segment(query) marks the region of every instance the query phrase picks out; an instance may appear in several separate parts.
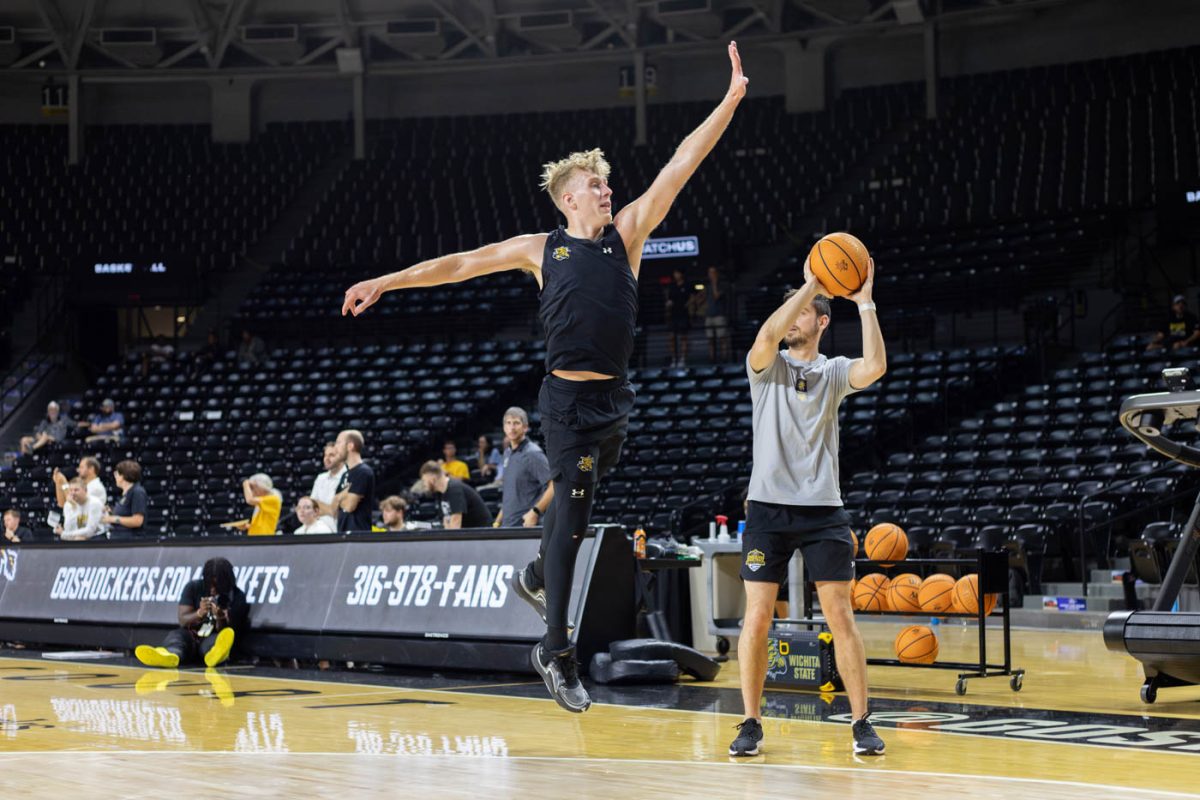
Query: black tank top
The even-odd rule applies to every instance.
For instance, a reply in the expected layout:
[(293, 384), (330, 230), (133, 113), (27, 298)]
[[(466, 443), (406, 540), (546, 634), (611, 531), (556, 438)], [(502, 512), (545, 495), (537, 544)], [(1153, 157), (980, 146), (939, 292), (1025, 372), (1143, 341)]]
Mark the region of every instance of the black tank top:
[(561, 226), (548, 235), (541, 268), (543, 285), (540, 297), (539, 315), (546, 332), (547, 352), (546, 371), (560, 370), (589, 371), (625, 378), (633, 350), (638, 306), (638, 290), (622, 238), (612, 224), (605, 227), (598, 242), (569, 236)]

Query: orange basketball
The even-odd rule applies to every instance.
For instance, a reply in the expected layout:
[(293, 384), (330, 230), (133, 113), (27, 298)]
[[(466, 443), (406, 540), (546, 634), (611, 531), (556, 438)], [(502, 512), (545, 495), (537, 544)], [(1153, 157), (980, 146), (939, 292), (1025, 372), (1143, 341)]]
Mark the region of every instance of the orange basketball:
[(891, 566), (890, 562), (903, 560), (907, 556), (908, 542), (906, 533), (898, 526), (892, 523), (880, 523), (870, 529), (866, 537), (864, 547), (868, 559), (878, 561), (884, 566)]
[(903, 663), (930, 664), (936, 661), (938, 653), (938, 641), (932, 630), (928, 626), (914, 625), (905, 628), (898, 634), (894, 642), (894, 648), (898, 659)]
[[(956, 583), (954, 589), (954, 607), (959, 613), (978, 614), (979, 583), (977, 574), (973, 573), (960, 578)], [(998, 594), (986, 594), (985, 601), (985, 615), (992, 613), (998, 600)]]
[(888, 579), (882, 573), (871, 573), (858, 580), (853, 589), (853, 602), (855, 610), (866, 611), (888, 611), (887, 599)]
[(867, 278), (869, 254), (862, 242), (851, 234), (836, 231), (823, 237), (813, 246), (809, 256), (809, 267), (826, 292), (832, 296), (845, 297), (858, 291)]
[(889, 584), (888, 597), (889, 606), (892, 611), (919, 612), (921, 609), (919, 599), (919, 592), (922, 582), (921, 578), (914, 574), (905, 573), (892, 578)]
[(918, 602), (922, 611), (934, 613), (940, 613), (948, 611), (952, 607), (955, 584), (955, 580), (950, 575), (937, 573), (924, 579), (918, 593)]
[(850, 534), (852, 539), (853, 549), (853, 557), (857, 559), (859, 552), (859, 541), (857, 536), (855, 532), (851, 529)]

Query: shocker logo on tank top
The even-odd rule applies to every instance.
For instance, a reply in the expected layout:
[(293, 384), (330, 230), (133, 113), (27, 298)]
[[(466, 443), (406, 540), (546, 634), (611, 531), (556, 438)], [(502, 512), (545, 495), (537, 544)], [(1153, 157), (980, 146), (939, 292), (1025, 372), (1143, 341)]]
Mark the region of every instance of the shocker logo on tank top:
[(562, 261), (568, 259), (570, 256), (570, 251), (568, 247), (564, 246), (558, 246), (552, 253), (552, 258), (558, 261)]

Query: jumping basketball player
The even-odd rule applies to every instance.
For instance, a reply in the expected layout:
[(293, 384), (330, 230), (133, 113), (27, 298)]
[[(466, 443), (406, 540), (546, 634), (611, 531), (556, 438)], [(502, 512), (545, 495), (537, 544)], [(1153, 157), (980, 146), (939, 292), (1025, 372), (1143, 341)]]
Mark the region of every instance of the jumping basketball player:
[(567, 617), (576, 555), (588, 526), (596, 482), (618, 461), (635, 397), (626, 375), (633, 348), (638, 302), (637, 280), (644, 241), (663, 219), (678, 193), (724, 132), (745, 93), (748, 80), (743, 74), (736, 43), (727, 46), (732, 72), (728, 93), (708, 118), (684, 140), (645, 194), (612, 216), (612, 192), (607, 183), (610, 167), (600, 150), (573, 153), (565, 159), (545, 165), (541, 183), (568, 223), (554, 232), (524, 235), (474, 250), (429, 260), (398, 272), (356, 284), (346, 291), (343, 312), (358, 316), (388, 291), (455, 283), (496, 272), (517, 269), (531, 272), (541, 289), (539, 314), (547, 335), (547, 375), (540, 390), (539, 403), (555, 499), (547, 510), (538, 556), (513, 579), (514, 591), (536, 609), (548, 627), (545, 638), (533, 649), (532, 662), (558, 705), (571, 712), (585, 712), (592, 701), (578, 678), (578, 666), (568, 634)]
[[(857, 303), (862, 324), (863, 358), (851, 360), (843, 357), (828, 358), (818, 352), (819, 341), (830, 320), (831, 308), (806, 262), (804, 287), (791, 293), (761, 327), (746, 361), (753, 406), (754, 447), (741, 571), (746, 593), (746, 610), (737, 652), (746, 717), (728, 751), (731, 756), (757, 756), (763, 737), (760, 704), (766, 671), (766, 640), (778, 591), (794, 551), (801, 550), (810, 580), (815, 581), (821, 609), (832, 634), (837, 665), (851, 702), (854, 753), (862, 755), (883, 754), (884, 746), (868, 719), (865, 651), (852, 614), (850, 584), (854, 571), (851, 530), (840, 496), (838, 454), (838, 408), (843, 398), (876, 382), (887, 371), (885, 350), (872, 298), (874, 263), (869, 263), (867, 281), (849, 299)], [(779, 351), (781, 338), (788, 349)]]

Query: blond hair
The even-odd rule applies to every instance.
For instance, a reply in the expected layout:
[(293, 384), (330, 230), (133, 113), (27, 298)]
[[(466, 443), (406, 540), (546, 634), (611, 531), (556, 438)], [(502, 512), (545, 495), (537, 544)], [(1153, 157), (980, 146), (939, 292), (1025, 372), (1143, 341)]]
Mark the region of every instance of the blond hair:
[(547, 191), (555, 205), (561, 209), (561, 196), (567, 184), (576, 170), (584, 170), (595, 174), (606, 181), (612, 169), (600, 148), (590, 150), (574, 152), (562, 160), (544, 163), (539, 187)]

